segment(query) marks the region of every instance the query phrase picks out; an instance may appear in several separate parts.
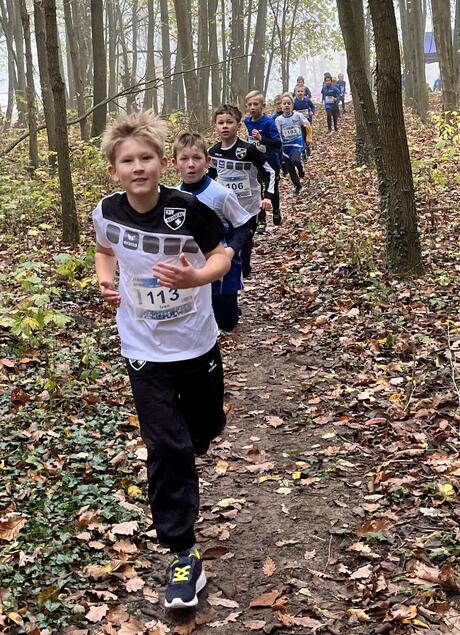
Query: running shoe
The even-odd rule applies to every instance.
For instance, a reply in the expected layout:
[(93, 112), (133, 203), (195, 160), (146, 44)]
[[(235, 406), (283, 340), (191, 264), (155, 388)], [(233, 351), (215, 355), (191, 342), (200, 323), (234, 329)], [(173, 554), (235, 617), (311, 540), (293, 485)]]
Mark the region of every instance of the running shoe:
[(259, 221), (257, 225), (256, 232), (258, 234), (264, 234), (266, 230), (266, 222), (262, 221)]
[(302, 186), (298, 186), (300, 187), (294, 187), (293, 192), (294, 195), (297, 196), (301, 193), (302, 189), (303, 189)]
[(273, 211), (273, 223), (275, 226), (279, 226), (281, 223), (282, 219), (280, 210), (279, 209)]
[(168, 568), (167, 573), (168, 582), (166, 591), (164, 604), (166, 608), (175, 609), (180, 609), (197, 606), (198, 602), (197, 594), (203, 589), (207, 582), (199, 553), (196, 549), (192, 549), (178, 553)]

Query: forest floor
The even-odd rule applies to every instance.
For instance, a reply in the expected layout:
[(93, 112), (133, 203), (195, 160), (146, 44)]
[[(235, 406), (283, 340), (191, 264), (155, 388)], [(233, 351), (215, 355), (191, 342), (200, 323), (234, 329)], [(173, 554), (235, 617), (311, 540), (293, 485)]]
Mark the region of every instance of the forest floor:
[[(320, 112), (315, 143), (302, 194), (294, 199), (288, 179), (281, 180), (283, 224), (256, 238), (254, 272), (241, 295), (242, 319), (236, 333), (220, 338), (226, 371), (227, 429), (206, 457), (198, 460), (202, 486), (201, 516), (196, 530), (209, 582), (195, 611), (167, 612), (163, 607), (164, 573), (170, 557), (155, 541), (145, 500), (144, 448), (140, 440), (127, 381), (117, 355), (118, 345), (111, 310), (103, 306), (83, 274), (87, 263), (82, 251), (74, 271), (62, 255), (60, 271), (52, 276), (58, 308), (75, 320), (52, 339), (20, 350), (8, 334), (4, 339), (0, 402), (3, 418), (1, 507), (6, 514), (0, 525), (3, 612), (0, 617), (5, 633), (92, 635), (178, 634), (319, 633), (363, 635), (405, 633), (460, 634), (460, 325), (459, 308), (460, 282), (460, 188), (451, 151), (436, 146), (435, 128), (409, 121), (426, 276), (409, 282), (388, 275), (383, 266), (384, 239), (373, 171), (354, 165), (352, 112), (340, 119), (340, 133), (326, 136)], [(1, 283), (9, 298), (33, 276), (49, 274), (49, 221), (44, 220), (33, 234), (16, 232), (22, 248), (8, 240), (2, 245)], [(13, 284), (5, 271), (14, 264)]]

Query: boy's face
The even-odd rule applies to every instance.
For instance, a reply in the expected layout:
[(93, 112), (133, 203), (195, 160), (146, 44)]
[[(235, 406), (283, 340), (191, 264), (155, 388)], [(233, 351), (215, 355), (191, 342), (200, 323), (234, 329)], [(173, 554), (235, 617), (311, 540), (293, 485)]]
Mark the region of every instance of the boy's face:
[(296, 90), (296, 94), (297, 98), (301, 100), (303, 99), (305, 95), (305, 91), (303, 87), (298, 87)]
[(325, 82), (326, 86), (330, 87), (332, 84), (332, 80), (331, 78), (327, 78)]
[(247, 111), (251, 115), (252, 119), (257, 120), (262, 116), (263, 112), (264, 105), (262, 100), (258, 97), (254, 97), (249, 99), (246, 103)]
[(150, 197), (157, 190), (160, 179), (166, 168), (167, 162), (166, 157), (160, 158), (152, 145), (142, 138), (128, 137), (117, 145), (115, 153), (115, 163), (109, 166), (109, 173), (115, 182), (119, 182), (129, 196), (138, 200)]
[(176, 156), (172, 161), (179, 173), (183, 182), (187, 184), (197, 183), (203, 176), (210, 163), (210, 157), (204, 154), (203, 151), (195, 146), (181, 148), (177, 153)]
[(281, 98), (278, 98), (274, 100), (274, 106), (276, 110), (281, 110), (281, 102), (282, 102)]
[(339, 74), (338, 77), (339, 80), (343, 80), (344, 79), (344, 75), (343, 74)]
[(239, 125), (238, 121), (231, 115), (227, 113), (217, 115), (215, 125), (216, 131), (219, 136), (222, 140), (231, 141), (235, 139), (237, 135), (238, 131)]
[(293, 109), (293, 105), (290, 99), (288, 98), (283, 98), (281, 104), (282, 110), (284, 115), (288, 115), (292, 114)]

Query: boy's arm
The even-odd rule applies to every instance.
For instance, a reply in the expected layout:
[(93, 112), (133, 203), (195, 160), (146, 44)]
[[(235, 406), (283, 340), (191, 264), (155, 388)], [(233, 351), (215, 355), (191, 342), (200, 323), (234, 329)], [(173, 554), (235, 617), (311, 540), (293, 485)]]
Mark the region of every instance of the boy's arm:
[(96, 246), (95, 263), (96, 273), (99, 284), (100, 291), (103, 298), (110, 304), (117, 307), (119, 306), (121, 298), (114, 281), (117, 267), (117, 259), (112, 249), (104, 247), (97, 242)]
[[(281, 149), (282, 145), (281, 140), (276, 123), (272, 120), (267, 127), (264, 128), (261, 140), (264, 145), (268, 148), (273, 150), (277, 150)], [(266, 137), (266, 131), (269, 134)]]
[(164, 263), (159, 263), (153, 268), (153, 272), (160, 284), (169, 288), (186, 289), (201, 286), (215, 281), (223, 277), (230, 269), (231, 263), (222, 244), (218, 244), (216, 248), (204, 254), (206, 261), (204, 267), (198, 269), (194, 267), (187, 261), (186, 256), (182, 253), (179, 258), (181, 264), (175, 265)]
[(264, 156), (258, 152), (255, 148), (251, 147), (248, 150), (248, 158), (257, 168), (264, 186), (264, 195), (261, 204), (261, 209), (270, 209), (270, 203), (274, 196), (276, 175), (274, 170), (264, 158)]

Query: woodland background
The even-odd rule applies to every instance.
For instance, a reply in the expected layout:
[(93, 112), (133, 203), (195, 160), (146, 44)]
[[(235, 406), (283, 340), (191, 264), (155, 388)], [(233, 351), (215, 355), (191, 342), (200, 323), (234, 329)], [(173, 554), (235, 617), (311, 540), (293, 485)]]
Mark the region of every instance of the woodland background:
[[(0, 48), (9, 86), (0, 139), (0, 405), (1, 413), (0, 624), (6, 634), (150, 634), (206, 632), (239, 633), (460, 633), (460, 555), (460, 323), (458, 313), (460, 286), (460, 150), (459, 81), (460, 1), (438, 0), (337, 0), (197, 1), (0, 0)], [(212, 142), (211, 108), (226, 100), (244, 106), (244, 95), (252, 88), (292, 89), (298, 59), (345, 51), (352, 98), (337, 135), (327, 136), (321, 106), (315, 119), (315, 141), (302, 196), (293, 200), (287, 181), (281, 181), (283, 224), (256, 241), (254, 277), (243, 293), (240, 333), (220, 338), (225, 362), (229, 425), (224, 437), (201, 463), (203, 491), (199, 539), (210, 581), (196, 613), (172, 617), (160, 607), (167, 556), (155, 541), (145, 500), (144, 452), (118, 347), (113, 312), (99, 300), (93, 268), (94, 250), (90, 214), (100, 197), (112, 189), (99, 149), (99, 135), (115, 113), (149, 106), (169, 121), (168, 149), (176, 133), (185, 128), (201, 129)], [(432, 23), (443, 91), (432, 95), (425, 82), (424, 33)], [(177, 184), (177, 176), (170, 167), (165, 183)]]

